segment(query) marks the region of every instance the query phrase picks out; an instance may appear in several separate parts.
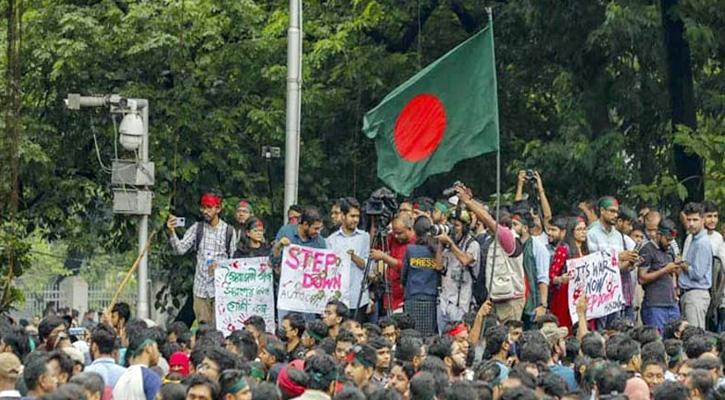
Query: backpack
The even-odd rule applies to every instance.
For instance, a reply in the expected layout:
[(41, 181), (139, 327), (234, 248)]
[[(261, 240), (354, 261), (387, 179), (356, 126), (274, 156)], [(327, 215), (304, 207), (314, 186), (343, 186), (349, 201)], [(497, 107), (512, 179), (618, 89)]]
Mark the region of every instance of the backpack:
[(472, 268), (468, 269), (472, 279), (472, 293), (474, 301), (478, 305), (482, 305), (486, 300), (488, 296), (488, 291), (486, 286), (485, 277), (486, 276), (485, 271), (486, 260), (488, 249), (493, 240), (492, 236), (485, 234), (485, 237), (479, 239), (479, 236), (476, 236), (476, 240), (478, 241), (480, 249), (480, 259), (478, 268), (475, 272)]
[(723, 298), (723, 291), (725, 288), (725, 273), (722, 260), (717, 256), (713, 256), (711, 287), (709, 290), (711, 300), (706, 315), (706, 321), (708, 330), (712, 328), (713, 333), (717, 331), (718, 322), (722, 323), (724, 321), (718, 321), (718, 310), (721, 305)]
[[(234, 233), (234, 229), (228, 224), (226, 224), (225, 240), (226, 246), (226, 253), (230, 258), (232, 255), (232, 242)], [(205, 223), (203, 222), (197, 222), (196, 238), (194, 250), (198, 252), (201, 241), (202, 241)]]

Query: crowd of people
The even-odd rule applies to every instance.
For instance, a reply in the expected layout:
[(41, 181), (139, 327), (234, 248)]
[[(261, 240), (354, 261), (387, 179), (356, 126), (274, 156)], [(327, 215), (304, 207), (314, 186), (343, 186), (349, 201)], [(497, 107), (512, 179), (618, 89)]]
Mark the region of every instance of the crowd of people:
[[(722, 235), (717, 231), (718, 211), (711, 203), (687, 204), (674, 219), (664, 218), (660, 211), (645, 207), (635, 211), (610, 196), (580, 203), (569, 213), (553, 216), (540, 175), (534, 171), (520, 171), (514, 203), (491, 209), (458, 183), (444, 199), (403, 199), (394, 210), (371, 212), (355, 198), (340, 198), (331, 205), (327, 229), (320, 208), (293, 206), (288, 213), (288, 222), (268, 241), (264, 224), (249, 200), (239, 201), (234, 226), (221, 219), (222, 194), (213, 190), (201, 195), (202, 220), (188, 227), (181, 237), (176, 233), (178, 218), (172, 215), (167, 222), (170, 244), (176, 254), (197, 253), (192, 297), (195, 321), (191, 328), (178, 320), (163, 328), (148, 320), (133, 318), (128, 304), (120, 303), (97, 324), (50, 315), (27, 326), (0, 326), (0, 398), (174, 400), (309, 399), (407, 399), (554, 400), (626, 399), (635, 400), (725, 399), (725, 348), (722, 256), (725, 251)], [(350, 258), (349, 301), (330, 300), (319, 315), (277, 310), (276, 332), (267, 332), (268, 321), (254, 314), (225, 338), (215, 325), (214, 270), (222, 259), (268, 256), (278, 279), (285, 247), (292, 245), (332, 249), (339, 255)], [(572, 276), (567, 261), (605, 250), (616, 252), (623, 300), (610, 315), (589, 319), (586, 295), (570, 306), (568, 285)], [(688, 234), (677, 235), (681, 226)]]

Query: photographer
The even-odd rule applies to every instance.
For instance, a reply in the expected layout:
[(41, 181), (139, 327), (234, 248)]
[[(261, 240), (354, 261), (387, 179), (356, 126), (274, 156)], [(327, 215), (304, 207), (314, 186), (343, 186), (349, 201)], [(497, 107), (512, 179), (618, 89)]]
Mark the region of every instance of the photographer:
[(467, 211), (458, 210), (451, 216), (452, 228), (452, 239), (445, 231), (436, 237), (439, 243), (436, 253), (436, 263), (443, 267), (442, 288), (439, 298), (437, 319), (439, 331), (443, 330), (450, 322), (461, 321), (465, 313), (469, 311), (472, 300), (472, 290), (473, 276), (472, 269), (477, 269), (480, 261), (480, 245), (471, 235), (470, 228), (471, 217)]
[[(552, 214), (550, 205), (544, 189), (540, 173), (538, 171), (529, 169), (530, 170), (521, 170), (518, 174), (517, 187), (514, 201), (517, 202), (523, 200), (523, 187), (526, 182), (532, 182), (538, 198), (540, 208), (533, 204), (531, 212), (534, 222), (534, 227), (530, 233), (533, 239), (539, 241), (542, 245), (547, 246), (549, 241), (544, 229), (544, 225), (548, 228), (552, 218)], [(540, 210), (543, 215), (539, 215), (539, 208)]]
[[(497, 242), (493, 243), (489, 248), (486, 255), (485, 277), (490, 298), (493, 302), (494, 312), (502, 322), (521, 319), (525, 301), (525, 290), (524, 273), (522, 261), (522, 247), (509, 228), (498, 222), (493, 218), (482, 204), (474, 200), (466, 187), (459, 184), (456, 188), (457, 196), (470, 212), (474, 213), (492, 235), (498, 230)], [(495, 251), (496, 257), (493, 257)]]
[(370, 258), (377, 261), (384, 261), (387, 265), (385, 275), (391, 289), (391, 296), (383, 295), (383, 301), (384, 309), (389, 310), (394, 313), (403, 313), (404, 293), (401, 283), (401, 275), (403, 264), (403, 259), (409, 245), (415, 244), (417, 239), (413, 227), (414, 221), (409, 212), (400, 212), (393, 221), (391, 225), (392, 231), (386, 238), (387, 242), (388, 254), (378, 249), (372, 249), (370, 253)]
[(437, 264), (435, 259), (437, 245), (436, 240), (430, 236), (431, 222), (429, 218), (422, 216), (415, 219), (414, 228), (417, 239), (416, 243), (408, 246), (404, 257), (401, 282), (404, 288), (405, 298), (404, 311), (412, 316), (415, 323), (415, 328), (425, 336), (437, 334), (437, 310), (438, 290), (440, 279), (441, 266)]

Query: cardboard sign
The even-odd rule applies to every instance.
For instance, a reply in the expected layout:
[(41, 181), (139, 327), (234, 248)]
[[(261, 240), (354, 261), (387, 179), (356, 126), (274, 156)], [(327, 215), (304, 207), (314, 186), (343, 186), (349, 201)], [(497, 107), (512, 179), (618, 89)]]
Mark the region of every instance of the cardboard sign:
[(567, 270), (571, 277), (568, 287), (568, 298), (570, 315), (573, 323), (578, 321), (576, 310), (576, 305), (582, 295), (586, 295), (588, 303), (587, 314), (587, 320), (600, 318), (621, 310), (625, 305), (622, 290), (622, 285), (617, 253), (615, 249), (610, 249), (596, 252), (583, 257), (567, 261)]
[(220, 261), (214, 272), (215, 284), (215, 310), (217, 330), (222, 331), (225, 337), (235, 331), (243, 328), (243, 324), (250, 316), (255, 315), (263, 317), (266, 323), (266, 331), (273, 333), (275, 329), (275, 314), (273, 284), (273, 270), (268, 257), (249, 258), (235, 259)]
[(325, 306), (330, 300), (339, 300), (346, 304), (349, 304), (350, 257), (340, 257), (333, 250), (312, 248), (294, 245), (285, 246), (281, 266), (281, 274), (278, 297), (278, 309), (306, 313), (322, 314)]

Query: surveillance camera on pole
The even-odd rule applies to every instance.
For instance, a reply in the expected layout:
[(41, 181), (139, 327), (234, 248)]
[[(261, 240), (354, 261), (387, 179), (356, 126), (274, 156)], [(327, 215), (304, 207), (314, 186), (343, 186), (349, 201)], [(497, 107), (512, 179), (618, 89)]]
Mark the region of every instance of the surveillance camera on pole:
[(137, 315), (142, 318), (149, 318), (148, 277), (147, 255), (144, 250), (148, 237), (148, 217), (151, 213), (152, 203), (152, 192), (150, 188), (155, 184), (154, 171), (154, 164), (149, 162), (148, 151), (148, 129), (149, 103), (147, 99), (129, 99), (116, 94), (99, 96), (82, 96), (78, 94), (69, 94), (65, 101), (66, 107), (70, 110), (78, 110), (82, 108), (99, 107), (108, 107), (110, 113), (124, 115), (119, 128), (119, 141), (124, 150), (137, 152), (137, 156), (129, 160), (113, 160), (112, 180), (114, 195), (113, 211), (117, 214), (134, 215), (139, 215), (139, 232), (138, 243), (139, 253), (143, 254), (138, 266), (138, 288)]

